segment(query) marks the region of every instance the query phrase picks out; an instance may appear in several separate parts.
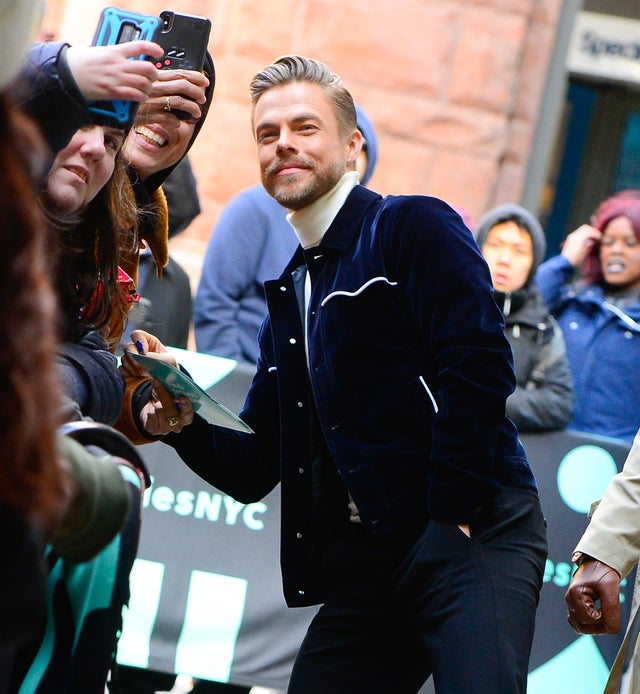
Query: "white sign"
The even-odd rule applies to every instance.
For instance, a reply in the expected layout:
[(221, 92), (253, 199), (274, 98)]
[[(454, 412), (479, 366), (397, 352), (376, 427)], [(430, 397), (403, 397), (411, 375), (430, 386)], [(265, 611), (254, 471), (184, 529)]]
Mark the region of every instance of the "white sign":
[(640, 83), (640, 21), (621, 17), (590, 12), (580, 12), (575, 22), (568, 53), (567, 70), (572, 73), (617, 81)]

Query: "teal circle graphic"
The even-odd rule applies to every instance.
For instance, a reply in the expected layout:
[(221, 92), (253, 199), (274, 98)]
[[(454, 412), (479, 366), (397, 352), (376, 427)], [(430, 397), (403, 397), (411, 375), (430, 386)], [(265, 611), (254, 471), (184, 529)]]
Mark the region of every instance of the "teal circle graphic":
[(559, 494), (566, 505), (578, 513), (587, 513), (592, 503), (602, 497), (610, 480), (617, 472), (617, 466), (611, 454), (603, 448), (593, 445), (583, 445), (573, 449), (566, 454), (559, 466), (557, 476), (557, 483)]

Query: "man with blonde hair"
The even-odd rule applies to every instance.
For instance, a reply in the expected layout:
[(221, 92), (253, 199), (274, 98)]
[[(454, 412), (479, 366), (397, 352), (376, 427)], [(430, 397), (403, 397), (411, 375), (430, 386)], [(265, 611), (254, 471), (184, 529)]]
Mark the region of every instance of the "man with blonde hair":
[(299, 248), (279, 279), (265, 283), (269, 315), (261, 329), (258, 368), (241, 415), (256, 434), (241, 433), (213, 426), (196, 416), (192, 425), (166, 439), (197, 474), (242, 502), (257, 501), (282, 484), (281, 561), (285, 596), (290, 607), (322, 603), (299, 650), (290, 680), (289, 692), (416, 692), (432, 673), (437, 691), (487, 694), (524, 692), (536, 611), (546, 555), (545, 529), (535, 481), (513, 424), (505, 417), (505, 402), (515, 385), (511, 356), (500, 313), (492, 297), (491, 277), (471, 234), (455, 211), (438, 199), (421, 196), (381, 196), (359, 185), (355, 165), (362, 143), (352, 98), (340, 79), (321, 62), (300, 56), (284, 56), (257, 74), (251, 85), (252, 122), (264, 188), (291, 212), (287, 217), (299, 240)]

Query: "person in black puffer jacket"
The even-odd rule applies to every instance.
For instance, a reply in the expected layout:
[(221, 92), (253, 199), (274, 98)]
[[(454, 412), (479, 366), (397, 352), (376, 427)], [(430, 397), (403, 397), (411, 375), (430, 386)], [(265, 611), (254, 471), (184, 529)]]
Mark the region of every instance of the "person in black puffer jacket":
[(529, 211), (515, 204), (504, 204), (490, 210), (479, 220), (475, 234), (478, 245), (489, 266), (494, 286), (496, 300), (504, 315), (506, 335), (512, 347), (517, 384), (516, 389), (506, 402), (506, 413), (523, 433), (562, 429), (571, 421), (573, 405), (573, 387), (562, 332), (549, 311), (533, 281), (533, 277), (545, 254), (546, 242), (540, 223)]

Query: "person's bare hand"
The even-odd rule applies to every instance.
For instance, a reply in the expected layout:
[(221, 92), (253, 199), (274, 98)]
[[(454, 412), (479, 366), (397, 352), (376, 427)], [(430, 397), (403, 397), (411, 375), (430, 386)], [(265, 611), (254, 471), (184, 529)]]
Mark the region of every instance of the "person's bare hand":
[(141, 102), (146, 100), (151, 93), (159, 72), (153, 63), (147, 60), (129, 60), (142, 55), (161, 57), (165, 51), (158, 44), (147, 41), (131, 41), (123, 43), (105, 46), (70, 46), (67, 51), (67, 59), (69, 67), (80, 90), (87, 100), (117, 100)]
[(133, 353), (142, 354), (163, 361), (172, 366), (177, 368), (178, 364), (174, 356), (155, 335), (142, 330), (133, 330), (130, 336), (131, 340), (124, 347), (120, 369), (125, 376), (139, 377), (140, 376), (148, 375), (143, 366), (131, 358), (128, 354)]
[[(136, 123), (141, 124), (156, 122), (167, 118), (171, 111), (181, 111), (189, 114), (190, 120), (197, 121), (201, 118), (202, 112), (201, 107), (206, 101), (206, 89), (209, 84), (209, 80), (203, 73), (195, 71), (177, 69), (179, 70), (159, 70), (157, 79), (154, 84), (149, 98), (139, 110), (136, 119)], [(171, 110), (167, 111), (167, 105)]]
[[(565, 596), (568, 609), (567, 619), (572, 628), (578, 633), (589, 634), (615, 633), (619, 630), (620, 622), (620, 598), (619, 594), (620, 576), (613, 568), (595, 559), (587, 559), (579, 567), (573, 577)], [(596, 606), (600, 601), (600, 608)]]
[(585, 258), (595, 244), (600, 242), (602, 235), (601, 231), (590, 225), (584, 224), (568, 235), (563, 244), (561, 254), (575, 267), (579, 265)]
[(190, 400), (184, 396), (174, 398), (160, 382), (154, 380), (150, 397), (140, 412), (140, 422), (147, 433), (152, 436), (159, 436), (171, 433), (179, 433), (186, 426), (192, 423), (194, 416), (193, 406)]

